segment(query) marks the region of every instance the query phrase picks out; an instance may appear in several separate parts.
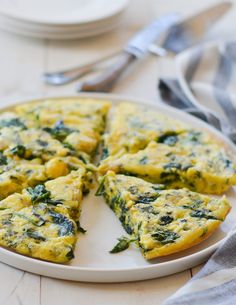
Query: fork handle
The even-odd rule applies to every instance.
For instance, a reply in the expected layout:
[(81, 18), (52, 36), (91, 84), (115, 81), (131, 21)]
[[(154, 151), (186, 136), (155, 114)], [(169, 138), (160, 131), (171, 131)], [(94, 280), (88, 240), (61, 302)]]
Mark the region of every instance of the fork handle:
[(86, 81), (82, 83), (81, 84), (78, 89), (79, 91), (90, 92), (109, 92), (124, 71), (136, 58), (135, 56), (126, 52), (123, 52), (115, 62), (101, 74), (98, 76), (90, 80)]

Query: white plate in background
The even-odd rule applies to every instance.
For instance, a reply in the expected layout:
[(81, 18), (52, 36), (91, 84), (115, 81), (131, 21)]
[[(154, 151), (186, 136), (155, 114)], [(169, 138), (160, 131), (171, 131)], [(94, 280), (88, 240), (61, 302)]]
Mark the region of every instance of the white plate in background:
[(119, 13), (124, 10), (128, 3), (128, 0), (114, 0), (116, 1), (108, 0), (39, 0), (0, 0), (0, 13), (1, 13), (15, 19), (19, 19), (23, 21), (53, 25), (57, 25), (61, 24), (65, 25), (85, 23), (93, 22), (111, 17)]
[(117, 0), (115, 1), (105, 0), (35, 0), (0, 0), (0, 28), (7, 31), (26, 36), (39, 38), (58, 39), (69, 39), (89, 37), (107, 32), (113, 29), (121, 22), (124, 11), (128, 3), (128, 0)]
[(121, 14), (116, 16), (113, 20), (106, 20), (95, 25), (84, 25), (80, 27), (73, 26), (72, 28), (64, 27), (60, 26), (60, 28), (56, 27), (48, 27), (44, 25), (38, 26), (34, 24), (33, 25), (9, 18), (0, 14), (0, 28), (6, 31), (25, 36), (37, 38), (42, 38), (58, 40), (63, 39), (76, 39), (93, 36), (105, 33), (114, 30), (121, 22), (121, 18), (122, 18)]

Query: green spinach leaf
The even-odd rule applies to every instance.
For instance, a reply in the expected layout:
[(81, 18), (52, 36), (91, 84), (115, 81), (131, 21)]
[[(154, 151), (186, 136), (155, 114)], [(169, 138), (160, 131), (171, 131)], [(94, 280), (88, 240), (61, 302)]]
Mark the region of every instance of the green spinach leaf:
[(81, 228), (80, 221), (78, 221), (76, 222), (77, 226), (77, 230), (83, 234), (84, 234), (88, 231), (86, 230), (82, 227)]
[(31, 197), (32, 202), (35, 203), (42, 201), (46, 201), (46, 203), (49, 198), (50, 200), (50, 195), (51, 195), (50, 191), (47, 190), (44, 185), (40, 184), (33, 188), (27, 188), (27, 190)]
[(62, 141), (71, 133), (77, 131), (78, 133), (78, 130), (75, 130), (66, 126), (62, 120), (59, 121), (58, 120), (54, 126), (55, 127), (49, 128), (51, 127), (45, 127), (44, 130), (52, 135), (52, 136), (60, 141)]
[(25, 146), (20, 144), (17, 145), (10, 150), (12, 154), (19, 156), (21, 158), (23, 158), (25, 156), (26, 150)]
[(129, 248), (129, 245), (133, 242), (137, 241), (137, 239), (133, 239), (129, 238), (122, 236), (124, 237), (118, 238), (118, 242), (113, 248), (113, 249), (108, 252), (112, 254), (121, 252)]
[(176, 239), (180, 238), (180, 236), (176, 233), (172, 231), (168, 230), (164, 230), (158, 229), (151, 235), (154, 239), (158, 241), (162, 244), (164, 245), (170, 243), (174, 243)]
[(7, 160), (6, 156), (4, 156), (1, 152), (0, 155), (0, 165), (7, 165)]

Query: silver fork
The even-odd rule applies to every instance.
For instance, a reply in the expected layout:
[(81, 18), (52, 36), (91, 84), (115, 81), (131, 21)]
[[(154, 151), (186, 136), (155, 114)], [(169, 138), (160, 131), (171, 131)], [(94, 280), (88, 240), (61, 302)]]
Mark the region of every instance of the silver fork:
[(84, 76), (91, 72), (92, 72), (96, 71), (99, 65), (107, 61), (112, 58), (114, 58), (120, 54), (121, 50), (114, 53), (108, 55), (97, 60), (84, 65), (79, 66), (74, 68), (70, 68), (65, 70), (48, 73), (44, 73), (43, 76), (43, 80), (47, 83), (49, 84), (58, 86), (59, 85), (63, 85), (71, 82)]

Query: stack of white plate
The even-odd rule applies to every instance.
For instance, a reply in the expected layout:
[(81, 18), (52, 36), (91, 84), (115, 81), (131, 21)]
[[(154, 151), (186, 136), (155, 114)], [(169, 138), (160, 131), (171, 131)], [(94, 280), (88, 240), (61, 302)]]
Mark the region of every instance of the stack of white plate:
[(59, 39), (68, 39), (88, 37), (104, 33), (113, 29), (119, 24), (124, 10), (127, 6), (128, 0), (0, 0), (0, 28), (15, 33), (38, 38)]

